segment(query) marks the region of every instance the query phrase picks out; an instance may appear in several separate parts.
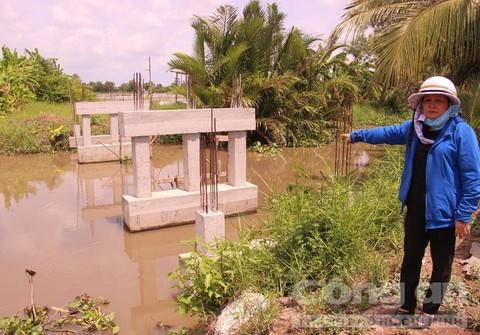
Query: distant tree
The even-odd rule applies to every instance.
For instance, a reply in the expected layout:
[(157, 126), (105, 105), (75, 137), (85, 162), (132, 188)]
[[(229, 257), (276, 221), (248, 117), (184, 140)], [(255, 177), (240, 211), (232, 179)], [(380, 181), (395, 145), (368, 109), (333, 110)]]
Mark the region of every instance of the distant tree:
[(119, 91), (122, 92), (133, 92), (133, 81), (131, 80), (125, 83), (122, 83), (118, 88)]

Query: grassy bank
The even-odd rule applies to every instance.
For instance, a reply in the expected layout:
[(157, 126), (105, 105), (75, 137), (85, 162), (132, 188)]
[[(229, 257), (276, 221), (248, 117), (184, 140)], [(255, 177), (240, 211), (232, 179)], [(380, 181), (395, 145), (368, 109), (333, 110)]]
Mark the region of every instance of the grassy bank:
[[(8, 155), (52, 152), (60, 150), (68, 150), (68, 138), (73, 132), (74, 119), (70, 104), (56, 104), (41, 102), (30, 102), (20, 111), (10, 114), (0, 116), (0, 154)], [(408, 115), (387, 114), (370, 104), (356, 104), (353, 111), (354, 127), (370, 127), (400, 122), (406, 119)], [(108, 115), (92, 116), (92, 135), (108, 133)], [(151, 109), (164, 110), (181, 109), (185, 108), (185, 103), (164, 104), (154, 103)], [(181, 143), (181, 136), (160, 136), (156, 139), (156, 143), (163, 144)], [(303, 144), (308, 146), (317, 143), (325, 142), (327, 139), (313, 139)]]
[[(35, 101), (29, 103), (20, 111), (5, 115), (0, 115), (0, 154), (7, 155), (41, 153), (48, 153), (60, 150), (68, 150), (68, 137), (73, 134), (73, 129), (74, 119), (70, 103), (56, 104)], [(93, 135), (109, 133), (109, 123), (107, 115), (92, 116), (91, 122)], [(186, 108), (184, 104), (180, 103), (176, 104), (159, 104), (152, 106), (156, 109), (163, 109), (165, 110)], [(171, 136), (158, 138), (160, 143), (177, 143), (182, 137)]]
[(7, 115), (0, 115), (0, 154), (12, 155), (13, 154), (23, 154), (45, 152), (51, 152), (57, 150), (64, 150), (68, 149), (68, 136), (72, 131), (73, 117), (69, 104), (55, 104), (40, 102), (33, 102), (26, 105), (23, 110)]

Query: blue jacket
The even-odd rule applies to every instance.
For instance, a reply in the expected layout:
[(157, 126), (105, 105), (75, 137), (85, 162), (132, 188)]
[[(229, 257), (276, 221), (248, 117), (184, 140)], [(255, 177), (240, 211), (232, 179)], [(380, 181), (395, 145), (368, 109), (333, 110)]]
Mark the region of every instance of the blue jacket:
[[(480, 153), (477, 138), (472, 128), (458, 116), (447, 122), (436, 138), (428, 153), (426, 167), (426, 229), (433, 229), (454, 226), (455, 219), (465, 223), (470, 221), (472, 213), (477, 209), (477, 205), (480, 198)], [(419, 140), (412, 126), (412, 121), (407, 121), (402, 124), (364, 130), (353, 131), (350, 137), (352, 142), (364, 142), (372, 144), (406, 144), (404, 168), (399, 193), (399, 197), (403, 206), (405, 206), (411, 182), (415, 149)], [(413, 134), (409, 135), (411, 130)]]

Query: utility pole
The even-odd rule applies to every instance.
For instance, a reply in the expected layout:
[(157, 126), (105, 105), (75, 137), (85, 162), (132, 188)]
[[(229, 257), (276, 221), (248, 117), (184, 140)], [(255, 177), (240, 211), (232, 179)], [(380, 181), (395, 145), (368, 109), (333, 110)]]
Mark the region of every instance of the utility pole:
[(148, 59), (149, 61), (149, 94), (150, 106), (152, 105), (153, 97), (153, 91), (151, 77), (151, 59), (150, 55)]

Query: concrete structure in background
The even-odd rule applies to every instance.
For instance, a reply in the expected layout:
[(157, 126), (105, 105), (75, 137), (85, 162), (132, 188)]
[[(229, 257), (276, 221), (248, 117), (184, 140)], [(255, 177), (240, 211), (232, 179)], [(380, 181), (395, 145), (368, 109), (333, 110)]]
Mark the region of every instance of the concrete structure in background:
[[(75, 104), (75, 114), (81, 118), (80, 125), (74, 125), (74, 136), (69, 138), (69, 144), (70, 148), (77, 148), (78, 152), (78, 163), (84, 163), (115, 161), (124, 158), (130, 158), (132, 153), (130, 138), (122, 138), (121, 142), (119, 138), (118, 119), (118, 112), (132, 110), (133, 106), (131, 101), (121, 102), (117, 101), (115, 102), (80, 102)], [(91, 117), (94, 115), (108, 115), (110, 122), (110, 133), (103, 135), (91, 135)], [(145, 109), (149, 109), (148, 103), (145, 103)]]
[[(194, 221), (197, 209), (200, 208), (200, 133), (211, 132), (211, 109), (192, 109), (187, 110), (152, 111), (146, 112), (119, 112), (119, 125), (121, 137), (132, 137), (132, 151), (134, 186), (134, 195), (123, 195), (123, 214), (124, 222), (131, 231), (137, 231), (185, 223)], [(246, 181), (246, 130), (255, 130), (255, 110), (250, 108), (232, 108), (228, 109), (213, 109), (213, 116), (216, 120), (217, 132), (228, 132), (228, 183), (218, 185), (219, 209), (227, 215), (255, 211), (257, 207), (258, 187)], [(155, 135), (172, 135), (183, 134), (184, 170), (184, 188), (156, 192), (152, 192), (152, 184), (149, 137)]]

